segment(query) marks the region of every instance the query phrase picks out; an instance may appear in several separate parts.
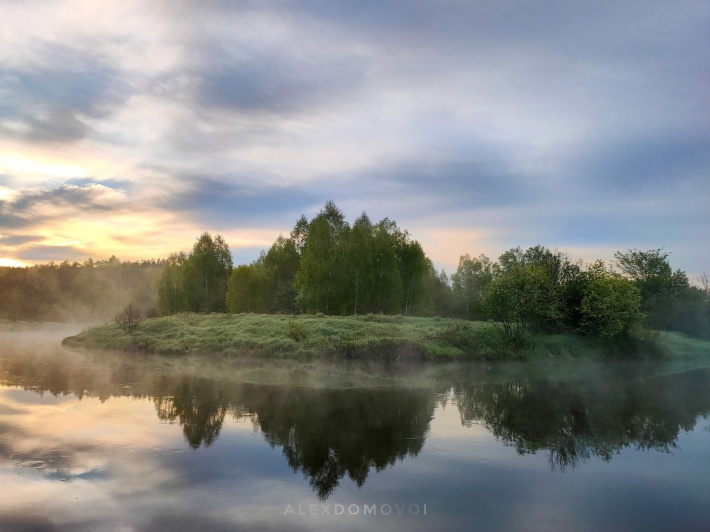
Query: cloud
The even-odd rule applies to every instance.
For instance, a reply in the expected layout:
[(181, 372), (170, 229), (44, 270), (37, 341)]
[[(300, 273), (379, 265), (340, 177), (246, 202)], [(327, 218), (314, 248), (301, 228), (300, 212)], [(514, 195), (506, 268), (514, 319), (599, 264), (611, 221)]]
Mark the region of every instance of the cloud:
[(664, 190), (670, 187), (677, 186), (684, 181), (705, 180), (710, 170), (710, 134), (706, 137), (699, 135), (688, 137), (683, 134), (670, 135), (666, 132), (654, 134), (638, 135), (631, 138), (619, 138), (605, 139), (591, 146), (577, 163), (579, 168), (586, 169), (584, 178), (590, 185), (599, 186), (614, 193), (623, 193), (631, 195), (653, 193), (654, 190)]
[(0, 225), (11, 228), (18, 228), (36, 225), (59, 216), (73, 216), (83, 213), (99, 212), (106, 213), (122, 210), (125, 206), (125, 197), (119, 192), (101, 184), (92, 184), (87, 186), (63, 185), (55, 189), (33, 190), (23, 191), (8, 200), (0, 200)]
[(33, 235), (26, 235), (21, 234), (17, 235), (0, 235), (0, 246), (21, 246), (28, 243), (35, 242), (42, 240), (40, 237)]
[(172, 192), (161, 198), (160, 208), (188, 214), (193, 219), (204, 224), (224, 228), (242, 226), (262, 225), (276, 219), (282, 222), (286, 220), (292, 225), (301, 213), (296, 206), (318, 201), (319, 194), (311, 190), (288, 186), (279, 188), (271, 187), (261, 187), (248, 182), (244, 183), (236, 182), (228, 178), (215, 176), (182, 176), (176, 182)]
[(314, 57), (303, 54), (290, 54), (282, 48), (266, 49), (257, 46), (250, 50), (250, 43), (233, 41), (231, 50), (225, 49), (224, 43), (215, 48), (215, 43), (209, 43), (199, 52), (200, 64), (191, 74), (197, 77), (197, 102), (202, 105), (219, 107), (242, 113), (264, 114), (271, 113), (307, 112), (331, 104), (331, 99), (338, 97), (347, 98), (348, 92), (358, 89), (363, 83), (363, 64), (353, 57), (341, 58), (329, 58), (322, 52)]
[(82, 139), (91, 133), (90, 123), (92, 119), (106, 119), (128, 100), (132, 91), (115, 69), (98, 61), (84, 50), (72, 48), (44, 41), (37, 45), (43, 55), (54, 57), (55, 62), (51, 65), (36, 66), (28, 65), (23, 69), (0, 69), (0, 82), (3, 89), (0, 93), (0, 134), (13, 138), (20, 138), (30, 142), (72, 142)]
[[(106, 231), (110, 220), (128, 221), (120, 200), (101, 204), (93, 192), (59, 191), (64, 184), (86, 189), (96, 182), (125, 195), (136, 218), (158, 220), (162, 229), (189, 244), (202, 227), (234, 234), (259, 226), (287, 232), (301, 212), (311, 216), (328, 199), (333, 199), (353, 217), (365, 210), (374, 218), (391, 217), (403, 227), (459, 236), (467, 228), (506, 249), (514, 238), (552, 245), (559, 241), (598, 246), (657, 238), (685, 247), (691, 245), (691, 234), (706, 234), (710, 132), (707, 99), (710, 5), (691, 0), (669, 4), (660, 0), (577, 4), (550, 0), (527, 6), (514, 1), (433, 3), (421, 1), (268, 3), (247, 1), (124, 2), (101, 6), (79, 0), (57, 3), (14, 3), (4, 14), (6, 47), (0, 53), (0, 152), (13, 156), (1, 170), (0, 220), (7, 233), (20, 235), (62, 218), (66, 224), (82, 222)], [(710, 258), (696, 243), (685, 268), (701, 271)], [(77, 238), (64, 233), (57, 241)]]

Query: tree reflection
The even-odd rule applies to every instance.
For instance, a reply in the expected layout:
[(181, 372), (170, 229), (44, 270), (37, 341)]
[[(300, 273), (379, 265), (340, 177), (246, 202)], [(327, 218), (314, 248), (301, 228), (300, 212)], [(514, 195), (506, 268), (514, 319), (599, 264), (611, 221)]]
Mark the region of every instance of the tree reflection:
[(416, 456), (422, 448), (433, 415), (435, 403), (433, 395), (427, 390), (322, 390), (294, 388), (258, 387), (248, 404), (256, 413), (260, 427), (270, 445), (281, 447), (292, 470), (301, 470), (322, 501), (328, 497), (346, 474), (359, 486), (363, 485), (371, 468), (379, 471), (408, 456)]
[(454, 396), (464, 424), (480, 421), (500, 440), (515, 447), (519, 454), (548, 450), (550, 468), (563, 470), (575, 466), (594, 455), (608, 461), (623, 448), (632, 446), (638, 449), (668, 452), (675, 447), (679, 430), (692, 430), (698, 415), (706, 415), (710, 408), (710, 370), (702, 369), (669, 376), (630, 375), (627, 367), (604, 373), (603, 378), (568, 381), (553, 381), (548, 379), (514, 380), (497, 384), (484, 383), (457, 386)]
[[(186, 439), (192, 449), (197, 449), (202, 445), (209, 446), (216, 440), (219, 434), (229, 407), (229, 403), (223, 390), (212, 381), (207, 379), (182, 377), (175, 384), (174, 379), (161, 378), (157, 385), (154, 400), (158, 417), (162, 420), (172, 422), (179, 421)], [(168, 391), (170, 395), (163, 395), (164, 391)]]
[(422, 448), (435, 405), (433, 395), (426, 390), (327, 390), (289, 387), (230, 384), (185, 377), (176, 384), (164, 379), (157, 383), (154, 401), (160, 419), (179, 422), (190, 446), (195, 449), (202, 445), (209, 446), (218, 436), (227, 412), (238, 418), (250, 415), (271, 447), (281, 447), (289, 465), (295, 471), (301, 470), (321, 500), (327, 499), (346, 474), (359, 486), (363, 485), (371, 469), (379, 471), (408, 456), (416, 456)]
[[(45, 356), (26, 352), (14, 357), (0, 353), (0, 384), (23, 387), (39, 394), (73, 394), (79, 399), (92, 396), (102, 401), (119, 396), (150, 398), (161, 420), (179, 424), (191, 449), (212, 445), (218, 439), (226, 418), (249, 418), (271, 447), (280, 449), (292, 470), (301, 472), (322, 501), (328, 498), (346, 476), (361, 487), (372, 470), (381, 471), (400, 460), (418, 455), (423, 447), (440, 396), (430, 389), (319, 389), (289, 386), (245, 384), (226, 375), (219, 379), (201, 377), (192, 372), (160, 370), (155, 359), (133, 360), (123, 357), (90, 360), (68, 353)], [(562, 376), (554, 368), (542, 371), (542, 378), (532, 370), (521, 372), (496, 369), (487, 373), (474, 365), (471, 374), (437, 384), (447, 389), (453, 385), (454, 396), (463, 424), (481, 423), (505, 444), (514, 446), (520, 454), (546, 451), (552, 469), (574, 468), (592, 456), (608, 460), (626, 447), (667, 452), (674, 448), (680, 431), (693, 429), (698, 416), (710, 412), (710, 369), (703, 369), (663, 375), (654, 373), (660, 366), (607, 365), (593, 371)]]

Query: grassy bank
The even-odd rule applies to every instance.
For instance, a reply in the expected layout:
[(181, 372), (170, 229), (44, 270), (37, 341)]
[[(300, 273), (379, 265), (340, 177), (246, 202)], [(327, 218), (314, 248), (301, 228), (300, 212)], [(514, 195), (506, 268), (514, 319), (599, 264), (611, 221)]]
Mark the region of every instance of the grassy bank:
[[(215, 353), (231, 357), (263, 357), (305, 359), (320, 358), (347, 358), (389, 360), (450, 360), (483, 359), (488, 360), (549, 358), (603, 358), (609, 355), (608, 347), (575, 335), (552, 335), (531, 337), (524, 347), (515, 347), (499, 328), (490, 323), (457, 321), (448, 319), (374, 315), (341, 317), (304, 315), (296, 316), (245, 314), (182, 314), (146, 320), (133, 333), (125, 334), (115, 323), (92, 327), (64, 340), (63, 346), (165, 354)], [(672, 353), (679, 352), (687, 356), (710, 355), (710, 343), (665, 333), (659, 341), (661, 352)]]

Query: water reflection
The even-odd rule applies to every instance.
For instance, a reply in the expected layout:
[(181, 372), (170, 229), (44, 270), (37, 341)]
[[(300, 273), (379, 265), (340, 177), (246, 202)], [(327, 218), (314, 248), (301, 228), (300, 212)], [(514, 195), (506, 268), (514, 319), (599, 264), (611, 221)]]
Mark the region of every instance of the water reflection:
[(320, 500), (326, 500), (346, 476), (361, 488), (372, 470), (379, 472), (406, 458), (417, 456), (423, 449), (436, 408), (449, 401), (457, 404), (463, 425), (484, 425), (494, 436), (523, 454), (547, 451), (551, 469), (575, 468), (593, 455), (607, 461), (626, 447), (667, 452), (674, 448), (680, 431), (694, 428), (698, 416), (706, 416), (710, 410), (710, 369), (701, 369), (674, 374), (659, 374), (654, 370), (624, 365), (607, 366), (565, 377), (528, 368), (490, 371), (490, 366), (471, 366), (471, 373), (463, 379), (457, 371), (449, 378), (432, 382), (429, 388), (369, 389), (319, 389), (303, 387), (247, 384), (228, 377), (211, 378), (177, 370), (158, 358), (126, 359), (57, 352), (49, 356), (30, 353), (0, 356), (0, 383), (55, 396), (95, 397), (104, 402), (114, 396), (150, 399), (161, 421), (179, 424), (191, 450), (215, 444), (227, 418), (250, 421), (272, 448), (279, 448), (291, 469), (301, 472)]
[(249, 417), (271, 447), (280, 447), (290, 467), (295, 471), (301, 470), (322, 501), (328, 497), (346, 474), (359, 486), (363, 485), (371, 468), (379, 471), (408, 456), (416, 456), (422, 448), (435, 405), (433, 394), (426, 390), (333, 390), (227, 383), (192, 377), (172, 379), (163, 376), (155, 390), (154, 402), (160, 419), (179, 423), (190, 446), (194, 449), (212, 444), (218, 436), (227, 414), (236, 418)]
[(626, 447), (667, 452), (675, 448), (679, 432), (692, 430), (699, 415), (705, 418), (710, 410), (710, 369), (699, 369), (668, 375), (650, 375), (648, 369), (625, 365), (610, 365), (605, 368), (597, 368), (570, 380), (555, 381), (548, 378), (516, 378), (495, 383), (481, 382), (456, 386), (455, 397), (464, 424), (481, 423), (506, 444), (514, 446), (520, 455), (547, 450), (551, 469), (573, 468), (593, 456), (608, 461)]
[(371, 469), (379, 471), (408, 456), (416, 456), (422, 448), (436, 404), (436, 396), (427, 389), (318, 389), (289, 386), (256, 385), (189, 375), (164, 374), (150, 366), (150, 361), (109, 363), (96, 360), (88, 361), (75, 354), (63, 353), (49, 357), (30, 355), (20, 357), (0, 358), (0, 384), (11, 384), (42, 395), (46, 393), (56, 396), (96, 397), (103, 401), (116, 397), (151, 398), (160, 420), (180, 425), (188, 445), (193, 449), (212, 445), (217, 439), (228, 415), (234, 419), (249, 418), (272, 448), (279, 447), (291, 468), (302, 473), (321, 500), (326, 500), (346, 474), (359, 486), (363, 485)]
[(158, 380), (153, 399), (159, 419), (171, 422), (179, 421), (189, 446), (193, 449), (197, 449), (202, 445), (209, 446), (216, 440), (222, 427), (226, 415), (230, 408), (230, 401), (222, 385), (202, 378), (184, 378), (177, 380), (163, 377)]
[(273, 446), (281, 446), (288, 463), (294, 471), (301, 470), (321, 500), (326, 499), (346, 474), (359, 486), (363, 485), (371, 468), (379, 471), (408, 456), (415, 456), (421, 451), (434, 411), (435, 403), (433, 395), (428, 390), (346, 390), (280, 389), (268, 387), (252, 387), (247, 406), (257, 414), (257, 420), (268, 442)]

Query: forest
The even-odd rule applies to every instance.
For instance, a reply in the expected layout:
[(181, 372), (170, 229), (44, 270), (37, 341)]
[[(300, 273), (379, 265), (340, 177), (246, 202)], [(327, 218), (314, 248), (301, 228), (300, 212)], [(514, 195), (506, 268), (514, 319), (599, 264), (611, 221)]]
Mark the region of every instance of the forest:
[(176, 252), (163, 261), (122, 262), (114, 257), (106, 261), (41, 265), (27, 268), (0, 268), (0, 318), (53, 321), (111, 319), (123, 305), (134, 304), (146, 317), (187, 312), (211, 312), (345, 315), (376, 314), (453, 317), (465, 320), (489, 320), (499, 323), (510, 337), (521, 340), (528, 332), (545, 333), (571, 332), (620, 342), (643, 330), (670, 330), (710, 339), (710, 285), (706, 274), (693, 285), (683, 271), (670, 268), (669, 253), (663, 249), (617, 251), (613, 265), (599, 260), (587, 264), (540, 245), (524, 250), (518, 247), (505, 251), (494, 261), (484, 255), (461, 255), (457, 270), (450, 276), (436, 269), (418, 241), (389, 218), (373, 223), (364, 212), (350, 226), (339, 208), (329, 200), (312, 220), (300, 217), (288, 237), (281, 236), (252, 263), (234, 267), (229, 246), (220, 235), (200, 234), (190, 253)]
[(57, 264), (53, 262), (24, 268), (12, 267), (0, 267), (0, 319), (63, 322), (81, 322), (89, 323), (112, 320), (117, 311), (129, 302), (139, 306), (146, 317), (157, 316), (157, 287), (164, 264), (164, 260), (123, 261), (113, 256), (106, 260), (89, 259), (82, 263), (65, 261)]

